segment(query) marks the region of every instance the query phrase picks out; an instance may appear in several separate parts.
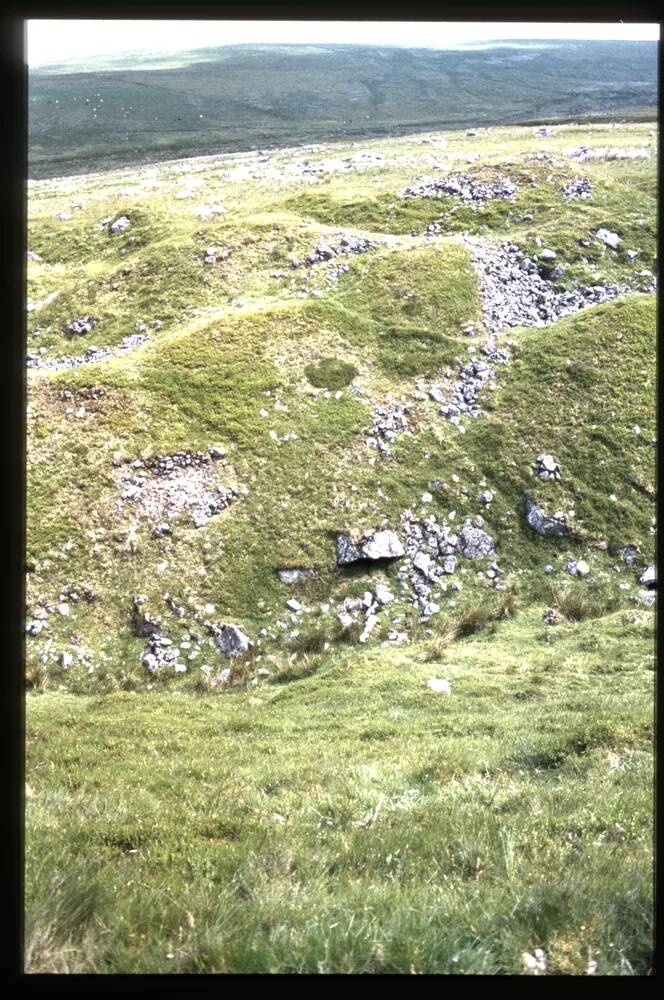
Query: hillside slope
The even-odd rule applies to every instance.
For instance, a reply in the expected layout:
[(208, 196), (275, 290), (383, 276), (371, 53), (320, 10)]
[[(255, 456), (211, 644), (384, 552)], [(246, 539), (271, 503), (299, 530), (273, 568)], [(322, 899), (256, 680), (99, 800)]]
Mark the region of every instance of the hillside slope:
[(29, 118), (29, 176), (34, 177), (74, 174), (176, 157), (420, 131), (432, 128), (462, 128), (550, 118), (572, 119), (591, 115), (633, 118), (653, 117), (657, 104), (657, 44), (648, 42), (567, 42), (497, 45), (484, 49), (442, 51), (354, 45), (300, 46), (232, 46), (180, 54), (165, 61), (153, 57), (138, 64), (130, 59), (36, 68), (30, 71)]
[(551, 972), (648, 972), (651, 901), (649, 839), (655, 519), (656, 135), (647, 124), (482, 129), (175, 161), (149, 167), (31, 183), (29, 205), (27, 602), (29, 963), (33, 971), (325, 971), (522, 972), (524, 951), (545, 948)]

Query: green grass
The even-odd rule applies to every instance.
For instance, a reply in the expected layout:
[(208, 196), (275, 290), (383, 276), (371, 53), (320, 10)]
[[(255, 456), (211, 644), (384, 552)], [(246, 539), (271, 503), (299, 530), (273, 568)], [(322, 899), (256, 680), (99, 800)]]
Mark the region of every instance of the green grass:
[[(594, 625), (559, 626), (554, 648), (538, 643), (536, 615), (453, 645), (437, 662), (418, 663), (417, 651), (340, 652), (299, 677), (280, 673), (276, 683), (213, 696), (122, 694), (83, 698), (56, 692), (28, 697), (28, 757), (26, 949), (29, 972), (273, 972), (522, 973), (521, 952), (544, 948), (551, 973), (583, 975), (592, 956), (600, 974), (649, 973), (651, 940), (652, 626), (629, 626), (620, 614), (603, 620), (600, 646), (588, 651)], [(452, 695), (435, 695), (424, 684), (432, 674), (452, 680)]]
[[(457, 430), (416, 382), (455, 379), (458, 361), (484, 342), (478, 281), (460, 234), (465, 230), (534, 250), (537, 234), (567, 269), (560, 282), (625, 280), (655, 254), (654, 161), (573, 163), (563, 157), (568, 145), (652, 145), (647, 125), (566, 125), (546, 141), (524, 128), (494, 129), (483, 138), (447, 133), (446, 170), (511, 176), (520, 185), (517, 203), (491, 203), (477, 212), (441, 201), (400, 200), (397, 193), (417, 176), (431, 172), (431, 144), (407, 137), (374, 143), (385, 159), (375, 172), (342, 172), (308, 185), (296, 178), (228, 180), (221, 158), (186, 164), (201, 186), (192, 201), (173, 198), (183, 182), (182, 164), (39, 183), (29, 191), (30, 248), (45, 259), (28, 266), (28, 299), (60, 295), (28, 316), (28, 345), (52, 358), (114, 343), (147, 322), (150, 342), (123, 357), (58, 373), (31, 372), (28, 381), (27, 605), (29, 617), (72, 587), (95, 594), (49, 616), (46, 634), (26, 639), (28, 702), (26, 961), (31, 972), (444, 972), (521, 974), (523, 952), (544, 948), (551, 973), (582, 975), (594, 959), (601, 974), (647, 973), (651, 968), (652, 610), (635, 609), (639, 575), (655, 555), (655, 300), (635, 293), (539, 328), (506, 331), (513, 359), (481, 397), (484, 415)], [(398, 531), (405, 509), (457, 526), (481, 512), (495, 542), (504, 590), (492, 590), (486, 560), (461, 560), (438, 613), (423, 623), (394, 564), (336, 568), (336, 536), (389, 526)], [(240, 490), (233, 504), (199, 530), (182, 514), (162, 539), (118, 506), (117, 470), (126, 462), (222, 444), (219, 480)], [(139, 593), (181, 652), (188, 670), (148, 672), (140, 661), (147, 640), (134, 635), (131, 598)], [(384, 583), (396, 595), (366, 646), (358, 643), (362, 625), (341, 629), (336, 606)], [(238, 623), (255, 642), (250, 654), (234, 663), (228, 685), (216, 682), (227, 663), (202, 625), (209, 602), (213, 620)], [(325, 265), (289, 268), (322, 241), (335, 245), (344, 231), (373, 241), (370, 251), (343, 257), (349, 271), (329, 282)], [(413, 434), (398, 436), (387, 460), (366, 445), (376, 405), (405, 405)], [(550, 513), (574, 510), (575, 540), (538, 537), (525, 522), (526, 494)], [(578, 243), (601, 224), (624, 235), (617, 255)], [(562, 204), (562, 184), (582, 174), (597, 186), (590, 201)], [(541, 482), (530, 471), (543, 450), (562, 465), (562, 482)], [(133, 227), (116, 239), (94, 229), (101, 217), (129, 214)], [(71, 317), (88, 313), (99, 321), (92, 335), (72, 339), (63, 332)], [(227, 212), (204, 222), (192, 210), (196, 202), (225, 204)], [(280, 582), (278, 569), (311, 568), (313, 575), (291, 586)], [(564, 572), (569, 557), (588, 561), (590, 574), (574, 580)], [(308, 152), (312, 160), (353, 155), (352, 145)], [(432, 675), (452, 682), (452, 695), (436, 694), (425, 685)], [(54, 221), (76, 196), (83, 206), (69, 223)], [(633, 567), (617, 555), (625, 543), (640, 546)], [(546, 144), (554, 164), (522, 160)], [(442, 237), (423, 238), (424, 225), (440, 216)], [(216, 267), (202, 263), (211, 244), (225, 251)], [(294, 595), (305, 608), (296, 625), (285, 602)], [(177, 619), (164, 599), (168, 592), (186, 611)], [(283, 150), (278, 159), (284, 168), (303, 152)], [(391, 627), (407, 636), (401, 647), (387, 640)], [(542, 618), (553, 607), (562, 624), (547, 627)], [(496, 496), (487, 509), (478, 498), (489, 487)]]
[(335, 390), (339, 390), (350, 384), (357, 373), (357, 369), (352, 365), (339, 359), (327, 358), (315, 365), (307, 365), (304, 370), (308, 379), (313, 386)]

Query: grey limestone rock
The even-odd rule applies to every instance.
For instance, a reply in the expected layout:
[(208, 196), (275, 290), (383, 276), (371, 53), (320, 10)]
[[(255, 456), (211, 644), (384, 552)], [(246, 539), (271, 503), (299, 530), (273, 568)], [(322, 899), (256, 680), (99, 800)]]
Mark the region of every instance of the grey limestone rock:
[(596, 238), (598, 239), (606, 245), (613, 249), (617, 249), (622, 242), (621, 237), (616, 233), (604, 228), (599, 228), (595, 234)]
[(572, 537), (573, 533), (564, 521), (548, 515), (540, 508), (538, 507), (530, 497), (526, 497), (525, 505), (526, 511), (526, 520), (530, 527), (539, 534), (553, 536)]
[(345, 565), (360, 561), (363, 557), (361, 549), (358, 545), (354, 544), (348, 535), (343, 534), (338, 536), (337, 541), (337, 565)]
[(212, 627), (216, 645), (223, 654), (231, 658), (233, 658), (248, 650), (251, 646), (251, 642), (248, 637), (237, 625), (228, 623), (224, 623)]
[(394, 531), (387, 529), (383, 529), (364, 536), (355, 544), (347, 534), (340, 534), (337, 539), (337, 565), (345, 565), (364, 560), (378, 560), (399, 558), (405, 554), (405, 549)]
[(473, 559), (483, 558), (495, 554), (495, 541), (488, 533), (474, 525), (471, 519), (465, 521), (459, 533), (459, 537), (457, 543), (457, 551), (466, 558)]
[(131, 224), (129, 219), (125, 216), (121, 216), (111, 224), (109, 228), (111, 233), (115, 235), (116, 234), (124, 232)]

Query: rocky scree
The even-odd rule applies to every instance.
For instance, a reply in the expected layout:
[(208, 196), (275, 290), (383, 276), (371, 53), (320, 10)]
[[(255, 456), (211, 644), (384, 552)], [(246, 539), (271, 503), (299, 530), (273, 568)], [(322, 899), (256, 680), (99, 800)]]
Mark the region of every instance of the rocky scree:
[(378, 246), (375, 242), (352, 235), (345, 235), (340, 238), (338, 243), (333, 245), (322, 243), (317, 244), (312, 253), (303, 258), (292, 260), (290, 264), (291, 270), (304, 266), (317, 264), (330, 261), (339, 256), (346, 256), (351, 254), (364, 253)]
[(84, 355), (76, 356), (66, 356), (55, 359), (44, 359), (39, 354), (32, 352), (27, 355), (26, 364), (28, 368), (47, 369), (53, 371), (59, 371), (90, 364), (94, 364), (111, 357), (121, 356), (130, 352), (141, 346), (148, 340), (148, 336), (144, 334), (132, 334), (122, 339), (119, 348), (88, 346), (85, 351)]
[(517, 245), (508, 240), (496, 246), (491, 246), (479, 239), (468, 236), (463, 239), (469, 248), (478, 274), (483, 303), (484, 322), (491, 332), (496, 333), (505, 327), (522, 326), (543, 327), (583, 308), (610, 301), (619, 295), (634, 290), (630, 285), (613, 284), (586, 286), (569, 290), (558, 290), (540, 273), (541, 269), (551, 277), (552, 272), (537, 260), (527, 257)]
[(400, 434), (413, 435), (408, 419), (409, 410), (407, 406), (396, 404), (376, 405), (373, 410), (373, 424), (371, 434), (365, 439), (368, 447), (377, 449), (384, 458), (389, 458), (391, 454), (390, 445), (394, 443)]
[(137, 517), (152, 521), (156, 526), (157, 537), (170, 532), (170, 525), (162, 523), (185, 510), (191, 515), (191, 523), (196, 528), (204, 527), (208, 520), (228, 507), (239, 493), (237, 485), (233, 484), (225, 488), (219, 483), (213, 463), (221, 456), (220, 450), (213, 447), (211, 453), (183, 451), (145, 461), (138, 459), (116, 471), (114, 478), (123, 492), (117, 504), (119, 511), (129, 510)]
[(484, 182), (477, 179), (468, 174), (457, 174), (436, 179), (428, 178), (421, 178), (419, 182), (406, 187), (400, 194), (402, 199), (415, 198), (431, 198), (444, 196), (457, 198), (464, 204), (473, 207), (481, 207), (491, 200), (496, 199), (514, 201), (517, 191), (517, 186), (506, 177), (492, 182)]

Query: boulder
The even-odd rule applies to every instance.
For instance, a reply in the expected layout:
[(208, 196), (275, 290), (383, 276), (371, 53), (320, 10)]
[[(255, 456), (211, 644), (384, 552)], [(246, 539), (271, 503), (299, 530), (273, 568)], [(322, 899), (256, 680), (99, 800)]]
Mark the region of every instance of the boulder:
[(475, 559), (482, 558), (495, 554), (495, 541), (488, 533), (474, 525), (472, 521), (468, 518), (460, 530), (456, 548), (460, 555), (470, 559)]
[(608, 230), (604, 228), (601, 228), (596, 231), (595, 236), (607, 246), (613, 249), (617, 249), (620, 244), (621, 244), (622, 240), (617, 233)]
[(422, 551), (418, 551), (413, 560), (413, 566), (426, 577), (428, 576), (432, 561), (430, 555)]
[(377, 602), (382, 605), (386, 605), (394, 600), (394, 596), (386, 586), (380, 584), (375, 587), (375, 597)]
[(125, 216), (121, 216), (114, 222), (109, 226), (111, 234), (116, 234), (124, 232), (131, 224), (129, 219)]
[(361, 548), (353, 543), (350, 536), (342, 534), (337, 537), (337, 565), (347, 565), (362, 560), (363, 557)]
[(391, 530), (381, 530), (370, 536), (363, 542), (361, 550), (364, 558), (372, 560), (387, 559), (392, 559), (401, 557), (405, 554), (405, 550), (401, 542), (395, 532)]
[(399, 558), (405, 554), (405, 550), (395, 531), (384, 529), (365, 535), (355, 544), (347, 534), (339, 535), (337, 539), (337, 565), (345, 565), (364, 560), (378, 560)]
[(337, 616), (340, 623), (343, 629), (346, 630), (352, 626), (355, 622), (355, 619), (349, 613), (345, 612), (340, 612)]
[(365, 643), (368, 639), (370, 634), (378, 623), (379, 620), (377, 616), (370, 614), (366, 619), (364, 628), (359, 637), (359, 643)]
[(656, 567), (654, 564), (649, 566), (642, 575), (639, 580), (640, 583), (650, 590), (657, 589)]
[(220, 651), (225, 655), (231, 658), (235, 657), (247, 651), (250, 647), (251, 643), (248, 637), (237, 625), (225, 623), (214, 627), (214, 632), (215, 642)]

